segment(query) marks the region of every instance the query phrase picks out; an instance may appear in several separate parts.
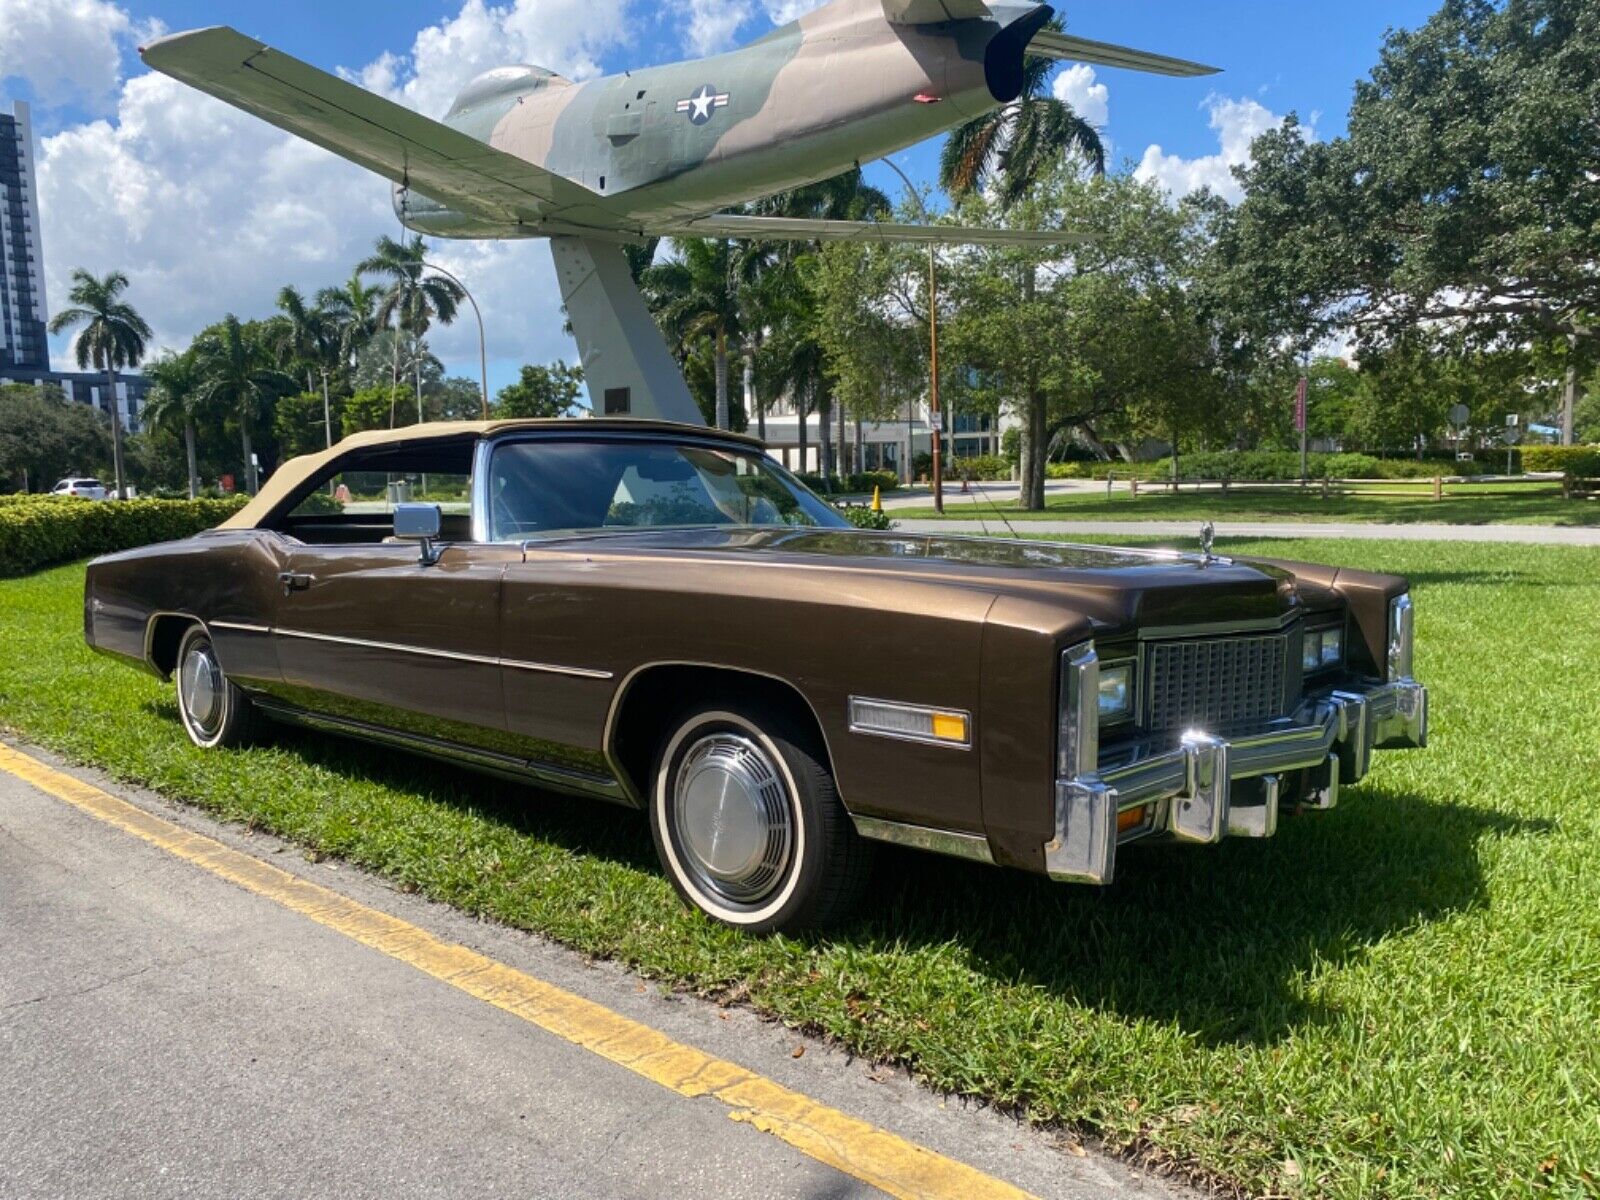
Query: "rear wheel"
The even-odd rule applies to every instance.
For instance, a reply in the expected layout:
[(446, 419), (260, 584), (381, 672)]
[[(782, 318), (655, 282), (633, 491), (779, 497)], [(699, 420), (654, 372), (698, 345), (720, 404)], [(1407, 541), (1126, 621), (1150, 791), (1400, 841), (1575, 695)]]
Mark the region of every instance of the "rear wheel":
[(867, 877), (870, 849), (857, 834), (841, 802), (819, 737), (776, 705), (711, 703), (692, 707), (678, 717), (658, 753), (652, 775), (650, 821), (658, 853), (673, 885), (687, 902), (726, 924), (760, 933), (793, 930), (830, 923), (846, 915), (859, 896)]
[(178, 650), (174, 679), (180, 716), (186, 732), (194, 744), (203, 748), (239, 746), (248, 742), (255, 732), (259, 719), (246, 695), (227, 678), (221, 667), (208, 632), (201, 625), (194, 625), (185, 633)]

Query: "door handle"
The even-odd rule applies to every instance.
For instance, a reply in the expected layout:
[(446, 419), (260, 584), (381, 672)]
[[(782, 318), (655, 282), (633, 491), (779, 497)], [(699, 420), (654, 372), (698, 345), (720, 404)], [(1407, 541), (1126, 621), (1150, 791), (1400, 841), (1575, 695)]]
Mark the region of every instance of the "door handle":
[(288, 596), (291, 592), (307, 590), (311, 585), (314, 577), (309, 574), (290, 572), (280, 572), (278, 578), (283, 588), (284, 595)]

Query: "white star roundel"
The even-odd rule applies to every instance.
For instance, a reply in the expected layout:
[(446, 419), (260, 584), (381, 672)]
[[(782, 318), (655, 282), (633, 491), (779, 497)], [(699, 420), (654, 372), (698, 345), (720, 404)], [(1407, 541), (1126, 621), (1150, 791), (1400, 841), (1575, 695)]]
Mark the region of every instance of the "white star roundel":
[(691, 96), (676, 103), (676, 112), (687, 114), (691, 122), (697, 126), (707, 123), (716, 109), (728, 105), (731, 93), (718, 91), (714, 85), (702, 84)]

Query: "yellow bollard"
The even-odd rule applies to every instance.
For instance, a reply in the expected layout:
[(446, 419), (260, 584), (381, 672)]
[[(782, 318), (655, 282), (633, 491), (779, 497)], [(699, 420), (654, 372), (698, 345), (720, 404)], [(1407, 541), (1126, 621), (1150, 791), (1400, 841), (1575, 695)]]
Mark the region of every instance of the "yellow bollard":
[(880, 486), (875, 485), (874, 487), (871, 505), (872, 512), (882, 512), (881, 491)]

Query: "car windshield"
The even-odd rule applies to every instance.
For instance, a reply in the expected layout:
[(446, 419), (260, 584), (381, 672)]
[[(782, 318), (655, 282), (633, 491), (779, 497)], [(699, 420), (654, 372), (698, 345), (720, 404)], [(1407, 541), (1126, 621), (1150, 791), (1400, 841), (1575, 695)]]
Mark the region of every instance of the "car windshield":
[(716, 526), (842, 527), (847, 524), (828, 504), (804, 488), (787, 471), (761, 453), (729, 447), (606, 438), (587, 441), (544, 439), (505, 443), (496, 448), (490, 464), (488, 486), (491, 540), (510, 541), (558, 533), (614, 528)]

